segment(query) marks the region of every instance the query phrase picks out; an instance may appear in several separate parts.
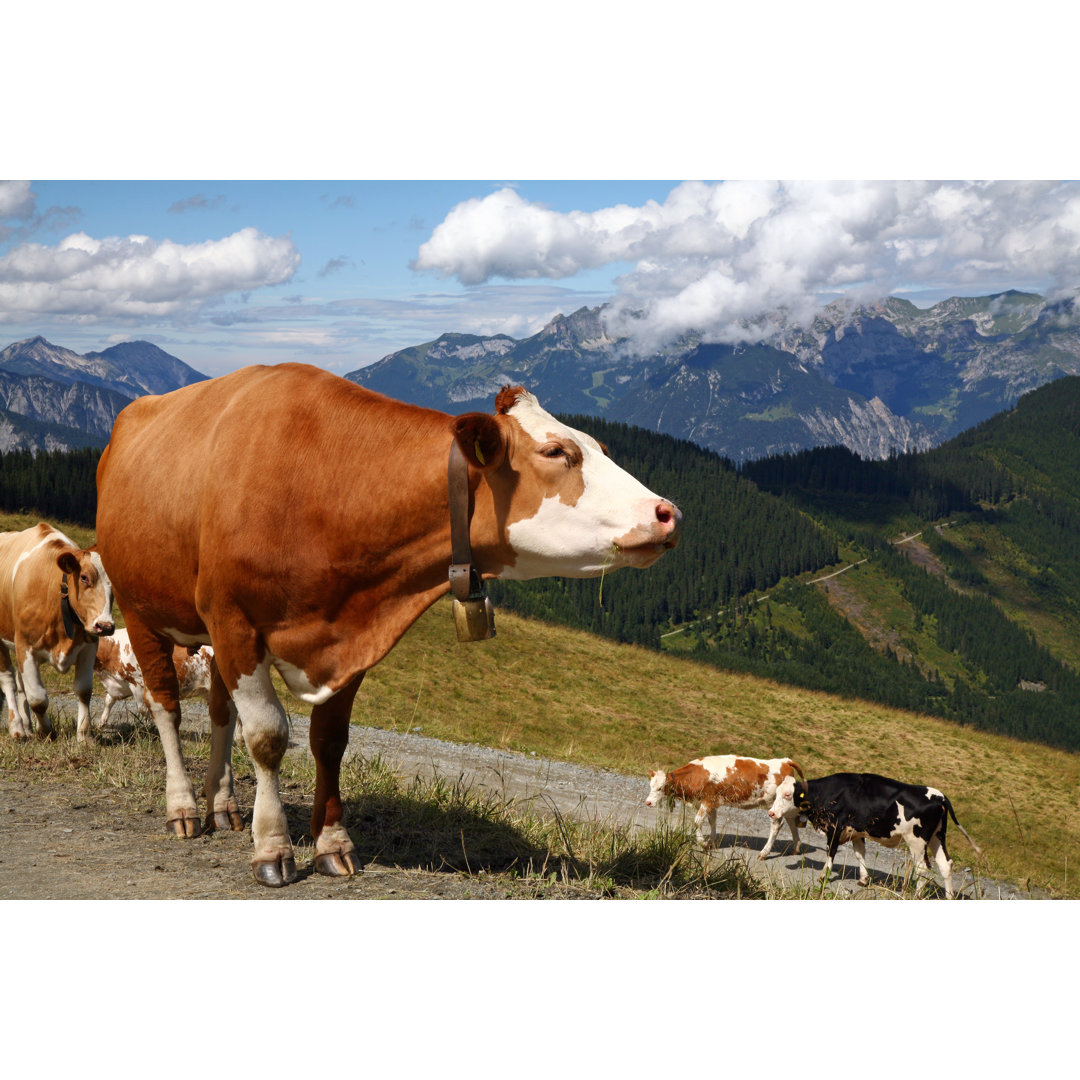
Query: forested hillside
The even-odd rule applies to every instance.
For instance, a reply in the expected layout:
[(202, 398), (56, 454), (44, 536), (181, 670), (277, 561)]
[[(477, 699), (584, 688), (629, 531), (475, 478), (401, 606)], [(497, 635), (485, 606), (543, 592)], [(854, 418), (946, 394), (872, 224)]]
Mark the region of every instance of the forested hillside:
[(96, 514), (96, 471), (101, 452), (100, 448), (87, 448), (79, 450), (31, 453), (27, 450), (0, 453), (0, 509), (11, 512), (36, 512), (45, 519), (60, 519), (93, 527)]
[(685, 516), (685, 529), (679, 546), (644, 572), (626, 569), (599, 579), (547, 579), (525, 582), (492, 582), (490, 590), (495, 602), (518, 612), (604, 634), (621, 641), (659, 647), (662, 633), (753, 591), (768, 589), (781, 579), (835, 563), (838, 545), (829, 533), (779, 499), (761, 493), (738, 474), (730, 461), (685, 441), (593, 417), (571, 416), (563, 418), (606, 444), (614, 460), (658, 494), (673, 500)]
[[(741, 473), (854, 541), (850, 552), (869, 559), (839, 584), (819, 586), (834, 610), (792, 617), (794, 628), (763, 636), (758, 612), (725, 625), (721, 633), (693, 643), (696, 652), (711, 652), (717, 662), (760, 671), (766, 649), (770, 674), (812, 686), (805, 659), (813, 651), (812, 676), (823, 688), (859, 694), (857, 669), (871, 670), (877, 660), (836, 659), (823, 641), (838, 639), (853, 610), (864, 609), (858, 650), (890, 659), (894, 676), (873, 695), (878, 700), (920, 709), (988, 729), (1064, 747), (1080, 748), (1080, 679), (1076, 673), (1080, 635), (1080, 562), (1075, 553), (1080, 517), (1080, 378), (1064, 378), (1023, 396), (1015, 409), (994, 417), (932, 451), (869, 463), (837, 447), (747, 463)], [(884, 539), (917, 529), (938, 573), (916, 565)], [(782, 598), (794, 609), (809, 603), (791, 591)], [(821, 618), (832, 620), (833, 629), (823, 636), (817, 630)]]

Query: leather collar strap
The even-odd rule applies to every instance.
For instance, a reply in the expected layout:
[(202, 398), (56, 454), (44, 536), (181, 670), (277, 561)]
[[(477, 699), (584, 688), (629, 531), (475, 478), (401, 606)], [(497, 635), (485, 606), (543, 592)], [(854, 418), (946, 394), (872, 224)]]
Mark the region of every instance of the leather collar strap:
[(483, 595), (483, 588), (479, 574), (472, 565), (469, 531), (469, 506), (468, 463), (455, 438), (451, 445), (448, 466), (448, 489), (451, 532), (452, 562), (449, 569), (451, 591), (456, 599), (463, 601)]
[(61, 600), (61, 611), (65, 632), (69, 638), (74, 638), (76, 626), (85, 629), (83, 622), (72, 609), (68, 595), (67, 575), (63, 574), (60, 592)]

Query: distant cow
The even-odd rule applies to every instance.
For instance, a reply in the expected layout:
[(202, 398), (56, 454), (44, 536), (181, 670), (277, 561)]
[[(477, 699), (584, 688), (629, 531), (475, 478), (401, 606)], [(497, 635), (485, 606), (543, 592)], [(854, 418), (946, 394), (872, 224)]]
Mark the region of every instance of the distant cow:
[(48, 696), (40, 677), (40, 665), (47, 662), (63, 674), (75, 667), (74, 689), (78, 698), (77, 738), (81, 741), (89, 736), (93, 665), (99, 637), (113, 634), (112, 589), (96, 549), (80, 549), (74, 542), (46, 522), (25, 530), (0, 533), (0, 682), (8, 707), (8, 732), (16, 739), (28, 738), (32, 729), (30, 710), (35, 715), (39, 737), (56, 736), (47, 714)]
[[(668, 774), (661, 771), (650, 771), (650, 789), (645, 805), (655, 806), (663, 799), (678, 799), (699, 807), (693, 823), (699, 839), (709, 849), (717, 843), (716, 816), (720, 805), (741, 809), (767, 808), (772, 805), (779, 784), (786, 778), (804, 774), (795, 762), (788, 758), (763, 760), (733, 755), (700, 757)], [(772, 819), (768, 841), (757, 858), (764, 859), (770, 853), (783, 820), (787, 820), (794, 842), (793, 852), (799, 852), (798, 811), (793, 810)], [(702, 825), (707, 815), (710, 825), (710, 838), (705, 842), (702, 833)]]
[(258, 783), (252, 821), (255, 880), (269, 886), (285, 886), (298, 878), (290, 829), (279, 794), (279, 766), (288, 744), (289, 722), (270, 677), (275, 668), (294, 695), (311, 705), (310, 742), (317, 769), (311, 825), (316, 873), (354, 875), (362, 864), (343, 820), (339, 766), (348, 741), (351, 705), (366, 671), (384, 657), (418, 616), (452, 589), (472, 605), (485, 578), (596, 577), (623, 566), (647, 567), (677, 544), (682, 514), (615, 464), (595, 439), (556, 420), (522, 387), (503, 387), (491, 413), (448, 414), (392, 400), (316, 367), (286, 363), (250, 367), (159, 396), (141, 396), (121, 411), (98, 467), (97, 539), (139, 660), (166, 761), (166, 826), (180, 836), (197, 836), (201, 826), (195, 793), (181, 754), (179, 697), (172, 653), (175, 644), (211, 644), (215, 659), (210, 702), (212, 742), (204, 789), (207, 827), (242, 828), (232, 782), (230, 749), (238, 712)]
[(906, 842), (914, 860), (918, 877), (917, 894), (921, 891), (929, 874), (930, 858), (934, 858), (944, 881), (946, 897), (953, 898), (952, 863), (947, 854), (946, 839), (947, 819), (951, 818), (978, 854), (980, 850), (957, 820), (949, 799), (936, 788), (905, 783), (873, 774), (840, 773), (796, 784), (792, 777), (779, 786), (770, 814), (777, 821), (795, 811), (801, 813), (819, 830), (825, 833), (827, 842), (824, 878), (832, 871), (834, 858), (840, 845), (851, 840), (860, 867), (859, 882), (864, 886), (870, 881), (865, 861), (865, 838), (869, 837), (885, 847), (894, 847)]
[[(141, 669), (135, 656), (126, 629), (116, 629), (112, 637), (99, 642), (94, 667), (105, 693), (105, 703), (97, 726), (105, 726), (108, 722), (112, 707), (117, 700), (133, 699), (140, 713), (145, 708), (144, 697), (145, 688)], [(180, 699), (200, 698), (209, 700), (213, 651), (210, 646), (202, 646), (193, 652), (185, 646), (176, 646), (173, 651), (173, 662), (178, 678)]]

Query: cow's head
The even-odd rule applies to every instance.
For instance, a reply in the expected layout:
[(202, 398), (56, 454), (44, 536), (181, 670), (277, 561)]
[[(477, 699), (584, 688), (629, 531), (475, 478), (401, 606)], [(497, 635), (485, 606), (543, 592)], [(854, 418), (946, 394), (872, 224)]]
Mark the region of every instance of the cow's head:
[(794, 777), (789, 775), (778, 785), (773, 804), (768, 813), (770, 818), (775, 819), (788, 816), (795, 812), (806, 810), (806, 789), (798, 783)]
[(660, 805), (664, 801), (670, 801), (667, 796), (664, 789), (667, 781), (667, 776), (665, 772), (661, 771), (654, 771), (650, 770), (649, 776), (650, 780), (650, 789), (645, 801), (646, 805), (652, 807)]
[(112, 612), (113, 596), (111, 583), (105, 571), (99, 554), (92, 550), (67, 549), (58, 555), (57, 564), (66, 578), (66, 599), (74, 616), (83, 626), (88, 634), (95, 636), (108, 636), (114, 632), (115, 626)]
[(682, 516), (675, 504), (654, 494), (610, 460), (605, 448), (590, 436), (555, 420), (523, 388), (504, 388), (496, 398), (496, 415), (470, 413), (455, 418), (451, 428), (470, 465), (483, 471), (492, 490), (501, 548), (494, 556), (503, 564), (498, 577), (524, 579), (546, 576), (593, 577), (624, 566), (647, 567), (678, 542)]

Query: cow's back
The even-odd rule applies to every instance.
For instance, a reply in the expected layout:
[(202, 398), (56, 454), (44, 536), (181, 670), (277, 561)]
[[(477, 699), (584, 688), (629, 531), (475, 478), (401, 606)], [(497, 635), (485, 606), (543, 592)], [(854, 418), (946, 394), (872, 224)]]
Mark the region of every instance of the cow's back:
[[(450, 448), (449, 416), (388, 399), (317, 368), (293, 363), (268, 367), (250, 367), (164, 395), (139, 398), (121, 412), (98, 468), (97, 544), (123, 610), (133, 610), (147, 626), (167, 628), (175, 641), (211, 643), (215, 634), (202, 618), (212, 597), (228, 591), (231, 606), (256, 627), (299, 627), (307, 618), (322, 619), (324, 604), (340, 596), (361, 596), (371, 606), (387, 586), (384, 567), (403, 543), (431, 530), (428, 520), (410, 529), (410, 518), (439, 512), (414, 496), (418, 490), (445, 490), (446, 455), (424, 452), (434, 436)], [(415, 582), (417, 592), (438, 588), (445, 579), (445, 568), (430, 581)], [(388, 650), (393, 638), (372, 647), (372, 663)]]
[(791, 771), (786, 759), (757, 759), (739, 755), (715, 755), (697, 759), (697, 763), (708, 771), (711, 784), (715, 786), (720, 801), (735, 808), (752, 809), (770, 805), (775, 797), (778, 780)]

